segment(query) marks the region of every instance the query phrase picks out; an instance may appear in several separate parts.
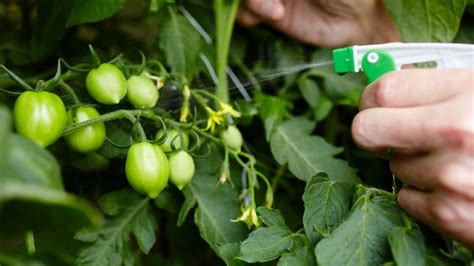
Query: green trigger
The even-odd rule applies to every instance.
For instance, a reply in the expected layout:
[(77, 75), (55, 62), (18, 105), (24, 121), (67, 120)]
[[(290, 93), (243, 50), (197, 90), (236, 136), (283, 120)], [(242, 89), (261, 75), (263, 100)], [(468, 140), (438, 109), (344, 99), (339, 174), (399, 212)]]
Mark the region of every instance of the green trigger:
[(365, 74), (370, 84), (386, 73), (391, 72), (397, 70), (395, 62), (391, 54), (383, 50), (376, 49), (378, 50), (371, 50), (366, 53), (363, 58), (361, 66), (362, 70)]

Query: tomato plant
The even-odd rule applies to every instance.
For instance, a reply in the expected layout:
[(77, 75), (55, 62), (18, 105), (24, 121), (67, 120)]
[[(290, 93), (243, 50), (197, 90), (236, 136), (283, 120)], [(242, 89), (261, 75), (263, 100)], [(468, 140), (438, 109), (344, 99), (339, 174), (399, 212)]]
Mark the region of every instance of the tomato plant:
[(66, 112), (65, 107), (61, 99), (55, 94), (48, 92), (32, 92), (28, 91), (21, 94), (15, 102), (14, 111), (14, 119), (15, 127), (18, 133), (32, 140), (42, 147), (46, 147), (55, 142), (62, 134), (66, 124)]
[(237, 127), (232, 125), (222, 131), (221, 130), (220, 136), (225, 145), (232, 149), (236, 150), (240, 150), (243, 144), (243, 138), (241, 133)]
[(163, 130), (158, 131), (156, 135), (156, 139), (160, 139), (161, 138), (166, 137), (163, 143), (161, 145), (160, 143), (160, 148), (165, 152), (171, 152), (175, 150), (183, 148), (187, 149), (189, 146), (189, 137), (186, 132), (181, 132), (176, 129), (169, 129), (166, 135), (165, 135)]
[[(0, 226), (0, 265), (384, 265), (473, 265), (473, 251), (410, 218), (398, 208), (395, 195), (402, 185), (390, 172), (388, 162), (356, 147), (350, 133), (351, 122), (358, 110), (359, 98), (368, 81), (360, 74), (336, 75), (330, 65), (305, 67), (330, 60), (332, 50), (301, 44), (268, 27), (246, 28), (234, 23), (241, 0), (175, 0), (28, 1), (0, 0)], [(383, 0), (383, 4), (405, 42), (473, 42), (473, 1), (437, 1)]]
[(128, 87), (127, 94), (127, 98), (134, 107), (142, 109), (153, 108), (156, 104), (158, 100), (159, 96), (158, 89), (156, 85), (148, 78), (144, 76), (131, 76), (127, 81)]
[(170, 175), (170, 181), (175, 185), (181, 190), (182, 190), (185, 185), (189, 183), (194, 175), (195, 169), (195, 165), (192, 156), (185, 151), (181, 150), (173, 154), (169, 157)]
[[(80, 130), (69, 135), (65, 136), (65, 138), (70, 147), (79, 152), (86, 153), (94, 151), (100, 148), (104, 144), (106, 135), (105, 129), (105, 125), (102, 123), (96, 123)], [(76, 123), (83, 122), (94, 118), (100, 115), (96, 109), (92, 107), (86, 106), (82, 107), (78, 107), (77, 109), (72, 109), (68, 111), (67, 116), (67, 124), (70, 125)]]
[(168, 159), (162, 150), (158, 146), (145, 142), (133, 144), (128, 151), (125, 169), (127, 178), (130, 184), (137, 192), (142, 193), (152, 198), (156, 198), (159, 194), (166, 186), (169, 180), (170, 170)]
[(86, 87), (91, 96), (96, 100), (101, 103), (110, 105), (117, 104), (126, 96), (127, 92), (127, 83), (125, 78), (121, 71), (117, 67), (112, 64), (102, 64), (96, 69), (91, 70), (87, 76), (86, 81)]

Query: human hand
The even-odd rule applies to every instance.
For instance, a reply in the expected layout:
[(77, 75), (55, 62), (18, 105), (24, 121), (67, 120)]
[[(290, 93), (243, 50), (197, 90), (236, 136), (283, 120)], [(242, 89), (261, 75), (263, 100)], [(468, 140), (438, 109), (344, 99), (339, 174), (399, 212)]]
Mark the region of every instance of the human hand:
[(400, 207), (416, 219), (474, 249), (474, 70), (464, 70), (410, 69), (387, 74), (366, 88), (361, 99), (360, 107), (361, 111), (355, 118), (352, 127), (352, 134), (355, 141), (363, 148), (383, 156), (390, 147), (397, 147), (397, 152), (389, 164), (394, 175), (410, 186), (401, 190), (398, 195), (397, 200)]
[(270, 25), (292, 37), (309, 44), (330, 47), (336, 47), (355, 44), (368, 44), (398, 41), (399, 37), (396, 29), (380, 0), (349, 1), (345, 0), (244, 0), (238, 14), (238, 19), (243, 25), (251, 27), (263, 22)]

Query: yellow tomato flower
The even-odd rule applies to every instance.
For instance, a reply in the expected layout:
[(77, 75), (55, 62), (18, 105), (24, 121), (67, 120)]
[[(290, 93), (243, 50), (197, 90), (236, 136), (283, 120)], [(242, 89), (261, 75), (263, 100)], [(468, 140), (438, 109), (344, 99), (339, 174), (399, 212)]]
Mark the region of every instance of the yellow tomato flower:
[(206, 107), (206, 112), (207, 110), (209, 118), (208, 116), (207, 126), (205, 129), (205, 130), (209, 130), (214, 133), (216, 125), (219, 125), (223, 123), (224, 119), (221, 112), (217, 112), (208, 107)]
[(220, 102), (220, 106), (221, 108), (220, 112), (222, 112), (224, 114), (229, 114), (233, 117), (241, 117), (241, 113), (237, 111), (230, 105), (226, 103), (222, 102)]
[(252, 226), (258, 227), (257, 228), (261, 226), (261, 223), (257, 215), (256, 210), (254, 207), (250, 207), (250, 205), (248, 208), (244, 210), (241, 216), (234, 220), (231, 221), (236, 222), (244, 222), (247, 226), (249, 230), (250, 228), (251, 230)]

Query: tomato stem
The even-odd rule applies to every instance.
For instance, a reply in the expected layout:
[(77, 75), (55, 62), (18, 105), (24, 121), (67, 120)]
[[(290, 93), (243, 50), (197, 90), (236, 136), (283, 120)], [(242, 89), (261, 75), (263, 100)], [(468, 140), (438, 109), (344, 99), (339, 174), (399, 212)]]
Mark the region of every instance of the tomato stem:
[(195, 100), (205, 109), (207, 108), (205, 107), (209, 107), (204, 98), (193, 90), (192, 89), (191, 93)]
[(83, 122), (73, 124), (66, 127), (63, 133), (63, 136), (65, 136), (92, 125), (99, 123), (107, 122), (113, 120), (121, 119), (125, 118), (129, 120), (130, 122), (135, 123), (136, 119), (135, 116), (136, 116), (141, 112), (143, 111), (140, 110), (118, 110), (113, 112), (105, 114), (99, 116)]
[(68, 84), (61, 79), (59, 81), (59, 85), (67, 92), (70, 94), (73, 100), (73, 103), (76, 105), (80, 104), (80, 101), (76, 93), (75, 92), (69, 84)]
[(216, 62), (217, 66), (216, 68), (218, 79), (216, 94), (219, 99), (225, 102), (229, 102), (228, 83), (226, 69), (232, 34), (236, 16), (240, 1), (236, 0), (227, 1), (221, 0), (214, 0), (215, 19), (216, 29)]
[(101, 61), (98, 55), (95, 50), (91, 44), (89, 44), (89, 49), (93, 60), (96, 66), (99, 66), (101, 63)]
[(14, 80), (25, 90), (30, 91), (35, 91), (29, 84), (15, 74), (6, 67), (4, 65), (0, 64), (0, 68), (1, 68)]

